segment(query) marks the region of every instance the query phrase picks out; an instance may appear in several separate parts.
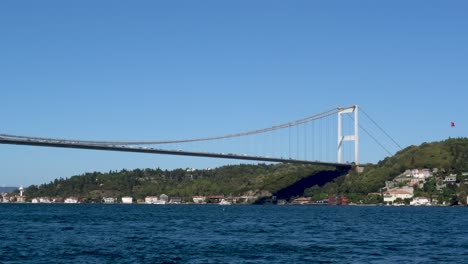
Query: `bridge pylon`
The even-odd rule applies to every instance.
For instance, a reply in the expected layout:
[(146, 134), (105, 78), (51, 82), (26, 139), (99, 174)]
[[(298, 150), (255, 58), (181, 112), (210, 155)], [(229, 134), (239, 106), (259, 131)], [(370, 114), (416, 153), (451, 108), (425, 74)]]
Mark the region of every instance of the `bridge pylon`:
[[(348, 141), (354, 141), (355, 145), (354, 149), (355, 151), (354, 156), (354, 163), (359, 166), (359, 136), (358, 109), (358, 105), (354, 105), (346, 108), (339, 108), (338, 111), (338, 134), (337, 132), (338, 137), (337, 160), (338, 163), (343, 163), (343, 154), (342, 152), (343, 142)], [(350, 135), (343, 135), (342, 126), (342, 114), (351, 114), (354, 113), (354, 134)]]

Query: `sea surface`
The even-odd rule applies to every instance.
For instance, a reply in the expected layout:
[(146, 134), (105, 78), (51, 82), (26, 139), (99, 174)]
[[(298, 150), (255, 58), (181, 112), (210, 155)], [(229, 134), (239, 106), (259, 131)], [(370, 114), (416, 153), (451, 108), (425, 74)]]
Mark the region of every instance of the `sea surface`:
[(371, 207), (349, 206), (239, 206), (201, 205), (111, 205), (89, 204), (0, 204), (0, 263), (400, 263), (468, 263), (468, 207), (393, 207), (375, 206)]

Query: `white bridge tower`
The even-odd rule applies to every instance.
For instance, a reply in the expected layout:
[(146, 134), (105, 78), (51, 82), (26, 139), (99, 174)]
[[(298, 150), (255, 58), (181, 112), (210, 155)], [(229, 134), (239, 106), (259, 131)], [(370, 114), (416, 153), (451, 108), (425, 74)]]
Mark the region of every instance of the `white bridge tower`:
[[(344, 141), (354, 141), (355, 145), (354, 149), (355, 151), (354, 163), (359, 166), (359, 137), (358, 130), (359, 126), (358, 119), (358, 107), (359, 106), (355, 105), (350, 107), (344, 108), (339, 108), (338, 115), (338, 140), (337, 163), (343, 163), (343, 156), (342, 149)], [(354, 135), (343, 135), (342, 128), (342, 114), (351, 114), (354, 113)]]

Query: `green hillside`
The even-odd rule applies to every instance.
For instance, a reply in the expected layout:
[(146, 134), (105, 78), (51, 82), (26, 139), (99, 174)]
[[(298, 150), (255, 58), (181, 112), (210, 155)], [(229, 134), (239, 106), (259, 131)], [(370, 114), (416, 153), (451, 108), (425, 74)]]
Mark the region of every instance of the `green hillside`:
[[(132, 196), (137, 199), (141, 199), (149, 195), (156, 195), (165, 194), (184, 198), (188, 202), (193, 195), (215, 195), (238, 196), (246, 194), (261, 196), (279, 195), (283, 198), (303, 195), (312, 197), (316, 200), (326, 198), (330, 195), (343, 194), (355, 202), (362, 201), (372, 203), (378, 202), (375, 197), (368, 196), (369, 193), (376, 192), (385, 185), (385, 181), (391, 180), (408, 169), (421, 168), (438, 168), (448, 173), (455, 173), (468, 172), (468, 138), (459, 138), (408, 147), (376, 164), (366, 165), (364, 173), (358, 174), (353, 170), (348, 173), (338, 172), (333, 167), (304, 165), (282, 164), (234, 165), (212, 169), (200, 170), (181, 169), (171, 170), (152, 169), (111, 171), (107, 173), (94, 172), (65, 179), (57, 179), (50, 183), (37, 186), (33, 185), (26, 189), (26, 193), (29, 199), (42, 196), (61, 197), (74, 196), (91, 200), (99, 200), (103, 197), (111, 197)], [(322, 188), (316, 185), (310, 188), (304, 189), (318, 182), (309, 179), (319, 172), (322, 178), (325, 171), (335, 175), (328, 183), (321, 182)], [(310, 184), (299, 189), (298, 184)], [(335, 177), (340, 174), (345, 176)]]
[(156, 195), (165, 194), (184, 198), (186, 201), (190, 201), (192, 195), (218, 195), (235, 196), (247, 194), (262, 196), (268, 196), (296, 182), (302, 178), (320, 171), (334, 169), (328, 167), (320, 166), (281, 164), (269, 165), (263, 164), (257, 165), (237, 165), (225, 166), (215, 169), (197, 170), (185, 169), (167, 170), (155, 169), (111, 171), (107, 173), (94, 172), (72, 177), (68, 179), (58, 179), (47, 184), (29, 186), (26, 190), (28, 198), (47, 196), (54, 197), (63, 197), (74, 196), (94, 200), (99, 200), (103, 197), (111, 197), (132, 196), (137, 199), (141, 199), (149, 195)]
[(306, 195), (311, 196), (317, 199), (324, 198), (332, 194), (343, 194), (349, 197), (354, 202), (362, 201), (375, 202), (375, 197), (368, 197), (368, 193), (376, 192), (385, 185), (385, 181), (391, 180), (408, 169), (423, 168), (437, 168), (448, 173), (460, 174), (463, 172), (468, 172), (468, 138), (457, 138), (438, 142), (424, 143), (419, 146), (410, 146), (400, 151), (393, 156), (385, 159), (374, 165), (366, 165), (364, 173), (358, 174), (353, 171), (346, 176), (338, 178), (322, 187), (323, 188), (314, 187), (310, 188), (305, 191)]

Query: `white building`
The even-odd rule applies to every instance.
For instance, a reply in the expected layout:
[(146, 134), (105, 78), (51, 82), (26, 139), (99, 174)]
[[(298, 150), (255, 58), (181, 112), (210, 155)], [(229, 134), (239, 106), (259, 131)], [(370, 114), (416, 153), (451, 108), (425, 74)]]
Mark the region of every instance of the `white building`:
[(121, 200), (122, 198), (122, 203), (125, 204), (132, 204), (133, 202), (133, 198), (131, 197), (126, 196), (128, 197), (122, 197)]
[(410, 203), (410, 205), (418, 206), (423, 205), (431, 205), (431, 203), (428, 198), (424, 197), (415, 197)]
[(182, 203), (182, 199), (179, 197), (171, 197), (170, 202), (169, 200), (169, 204), (180, 204)]
[(52, 203), (52, 201), (48, 198), (50, 197), (40, 197), (39, 199), (39, 203)]
[(145, 203), (148, 204), (156, 204), (158, 200), (158, 197), (156, 196), (149, 196), (145, 197)]
[(192, 198), (194, 203), (197, 204), (202, 204), (206, 203), (206, 197), (204, 196), (193, 196)]
[(64, 203), (78, 203), (78, 198), (74, 197), (67, 197), (69, 198), (65, 199)]
[(159, 197), (160, 202), (161, 201), (165, 201), (163, 202), (168, 203), (169, 199), (169, 197), (167, 195), (163, 194), (162, 193)]
[(430, 169), (411, 169), (413, 170), (409, 170), (405, 171), (405, 176), (406, 176), (419, 179), (424, 179), (428, 178), (432, 176), (432, 173)]
[(450, 175), (445, 177), (443, 181), (446, 183), (455, 183), (456, 181), (456, 176), (458, 175), (454, 174), (450, 174)]
[(110, 197), (103, 197), (103, 202), (106, 204), (111, 204), (115, 203), (115, 200), (117, 199)]
[(413, 197), (413, 193), (408, 189), (392, 189), (383, 193), (384, 202), (387, 203), (392, 203), (397, 199), (399, 198), (403, 200), (406, 199), (411, 198)]

